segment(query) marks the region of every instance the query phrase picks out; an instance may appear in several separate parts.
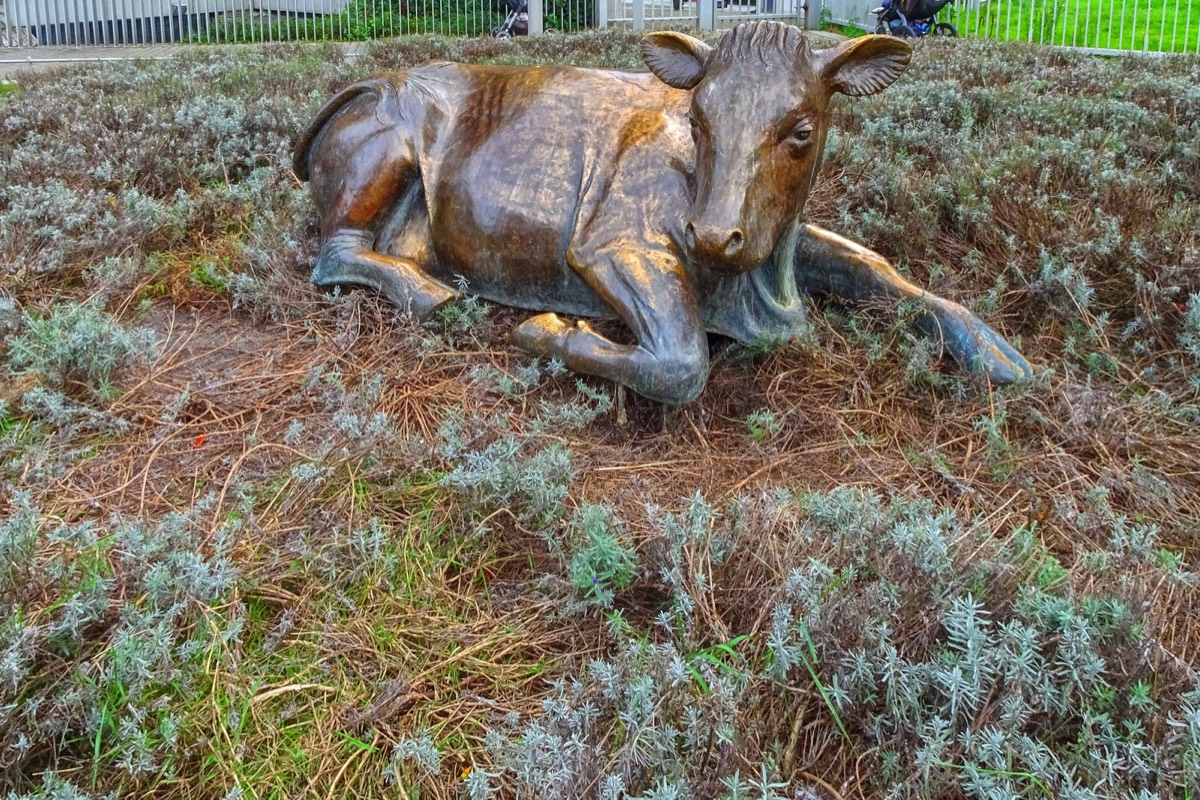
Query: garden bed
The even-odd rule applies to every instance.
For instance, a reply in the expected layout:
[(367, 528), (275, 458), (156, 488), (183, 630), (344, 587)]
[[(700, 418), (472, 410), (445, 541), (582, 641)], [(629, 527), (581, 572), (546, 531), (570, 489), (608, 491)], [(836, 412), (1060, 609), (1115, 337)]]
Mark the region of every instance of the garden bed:
[(0, 789), (19, 797), (880, 797), (1189, 797), (1200, 782), (1200, 618), (1195, 574), (1200, 554), (1200, 60), (1107, 59), (975, 40), (919, 43), (911, 71), (878, 98), (841, 101), (808, 218), (877, 249), (920, 284), (971, 307), (1018, 344), (1039, 372), (1029, 385), (997, 391), (961, 375), (900, 324), (818, 303), (790, 344), (759, 352), (714, 339), (712, 380), (696, 404), (669, 409), (529, 358), (505, 342), (521, 313), (472, 301), (454, 305), (429, 326), (410, 323), (369, 292), (322, 293), (307, 283), (317, 244), (314, 207), (289, 168), (292, 141), (330, 92), (369, 72), (437, 58), (638, 68), (637, 37), (612, 31), (515, 42), (415, 38), (386, 42), (352, 62), (333, 47), (277, 46), (32, 75), (0, 103), (0, 495)]

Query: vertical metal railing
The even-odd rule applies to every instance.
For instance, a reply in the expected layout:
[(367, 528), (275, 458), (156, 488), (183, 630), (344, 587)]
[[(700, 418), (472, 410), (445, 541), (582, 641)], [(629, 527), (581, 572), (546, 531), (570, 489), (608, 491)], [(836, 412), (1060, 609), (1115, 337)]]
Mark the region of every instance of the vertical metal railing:
[[(1200, 0), (958, 0), (939, 12), (937, 20), (954, 24), (962, 35), (1081, 49), (1106, 54), (1137, 52), (1162, 53), (1200, 53)], [(881, 5), (883, 0), (825, 0), (830, 21), (874, 31), (876, 23), (872, 9)]]
[(726, 0), (719, 4), (716, 15), (717, 27), (728, 27), (743, 21), (754, 19), (776, 19), (803, 25), (804, 13), (803, 0)]
[(542, 31), (555, 32), (570, 32), (598, 26), (607, 9), (600, 8), (607, 0), (538, 0), (536, 5), (541, 6), (541, 15), (532, 0), (530, 0), (530, 31), (534, 36), (538, 33), (535, 29), (538, 20), (541, 19)]
[[(1032, 43), (1084, 49), (1094, 52), (1115, 54), (1135, 52), (1158, 53), (1200, 53), (1200, 14), (1193, 14), (1194, 0), (1040, 0), (986, 0), (975, 9), (958, 8), (949, 16), (970, 34), (1005, 40), (1021, 40)], [(1017, 4), (1019, 22), (1015, 27), (1010, 18), (1012, 4)]]
[[(0, 46), (142, 44), (179, 41), (216, 43), (333, 40), (357, 40), (413, 34), (485, 36), (505, 19), (505, 0), (0, 0)], [(1077, 48), (1104, 53), (1151, 52), (1200, 53), (1200, 0), (958, 0), (939, 12), (939, 20), (954, 24), (963, 35)], [(530, 0), (531, 33), (613, 26), (640, 28), (684, 25), (708, 29), (726, 27), (744, 19), (773, 18), (813, 26), (826, 20), (874, 31), (876, 22), (870, 11), (884, 0), (825, 0), (825, 17), (807, 10), (817, 0)]]
[[(504, 20), (507, 9), (504, 0), (0, 0), (0, 47), (26, 47), (38, 45), (99, 45), (179, 42), (222, 43), (260, 43), (280, 41), (355, 40), (414, 34), (439, 34), (457, 36), (486, 36)], [(596, 3), (604, 0), (535, 0), (543, 10), (533, 27), (548, 30), (572, 31), (597, 25)]]
[(604, 5), (602, 16), (607, 24), (624, 25), (636, 30), (676, 23), (684, 23), (704, 29), (725, 28), (749, 19), (777, 19), (804, 25), (806, 0), (596, 0)]
[(607, 24), (622, 27), (628, 26), (636, 30), (679, 23), (694, 25), (698, 23), (705, 0), (595, 0), (604, 4)]

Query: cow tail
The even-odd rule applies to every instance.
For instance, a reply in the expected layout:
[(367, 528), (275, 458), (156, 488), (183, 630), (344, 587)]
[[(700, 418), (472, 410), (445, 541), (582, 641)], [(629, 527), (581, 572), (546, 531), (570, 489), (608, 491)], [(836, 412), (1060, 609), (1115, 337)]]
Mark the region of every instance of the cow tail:
[(350, 85), (339, 91), (318, 109), (313, 120), (300, 136), (296, 143), (293, 153), (292, 170), (301, 181), (309, 180), (309, 155), (314, 141), (331, 118), (357, 98), (366, 94), (374, 94), (380, 106), (377, 110), (377, 114), (393, 111), (398, 103), (398, 92), (392, 80), (387, 76), (377, 76)]

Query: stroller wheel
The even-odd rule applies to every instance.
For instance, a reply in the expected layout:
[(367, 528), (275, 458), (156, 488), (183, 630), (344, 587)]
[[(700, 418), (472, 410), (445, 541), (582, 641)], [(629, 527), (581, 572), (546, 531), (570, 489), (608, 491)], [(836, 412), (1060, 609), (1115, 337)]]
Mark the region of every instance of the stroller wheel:
[(955, 26), (949, 23), (938, 23), (934, 26), (933, 33), (936, 35), (956, 37), (960, 36)]

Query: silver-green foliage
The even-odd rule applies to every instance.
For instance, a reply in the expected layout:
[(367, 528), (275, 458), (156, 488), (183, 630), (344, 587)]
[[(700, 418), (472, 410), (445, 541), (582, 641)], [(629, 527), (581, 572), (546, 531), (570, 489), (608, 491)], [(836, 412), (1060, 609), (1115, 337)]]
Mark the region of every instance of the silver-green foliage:
[(113, 382), (119, 370), (134, 364), (145, 364), (155, 356), (157, 348), (154, 332), (145, 328), (130, 330), (95, 304), (68, 303), (55, 304), (45, 316), (24, 312), (19, 332), (8, 341), (8, 359), (14, 373), (33, 373), (54, 389), (82, 389), (85, 395), (101, 401), (112, 399), (115, 389)]
[(1198, 289), (1200, 205), (1200, 133), (1195, 124), (1200, 103), (1193, 67), (1099, 59), (1067, 52), (1056, 52), (1053, 65), (1030, 53), (977, 40), (959, 40), (952, 46), (928, 43), (894, 87), (867, 102), (840, 105), (826, 163), (846, 178), (846, 191), (833, 214), (836, 229), (902, 263), (926, 265), (930, 288), (973, 304), (993, 318), (1036, 320), (1039, 331), (1074, 325), (1060, 368), (1096, 371), (1097, 352), (1136, 363), (1153, 378), (1180, 366), (1168, 352), (1180, 329), (1178, 308)]
[[(213, 527), (215, 495), (204, 496), (191, 510), (152, 521), (114, 518), (105, 522), (64, 523), (33, 504), (26, 494), (17, 494), (14, 513), (0, 521), (0, 596), (4, 603), (0, 626), (0, 660), (5, 678), (0, 683), (0, 770), (19, 775), (26, 758), (48, 750), (65, 754), (76, 746), (103, 754), (123, 775), (172, 774), (178, 759), (179, 723), (205, 675), (205, 665), (224, 661), (239, 638), (244, 608), (218, 609), (235, 587), (239, 574), (229, 555), (242, 527), (236, 515)], [(61, 599), (34, 617), (25, 613), (47, 595)], [(48, 797), (62, 796), (69, 784), (51, 780), (43, 794)]]
[(1183, 329), (1180, 333), (1180, 346), (1193, 359), (1192, 372), (1192, 385), (1200, 389), (1200, 294), (1193, 294), (1188, 297), (1188, 306), (1184, 308), (1183, 323)]
[[(539, 718), (496, 720), (486, 741), (495, 763), (488, 787), (508, 781), (527, 797), (565, 796), (596, 786), (605, 797), (765, 797), (764, 791), (803, 791), (766, 774), (778, 762), (788, 726), (762, 728), (780, 697), (809, 686), (808, 715), (819, 716), (856, 752), (876, 754), (880, 768), (870, 784), (879, 795), (899, 798), (959, 794), (974, 798), (1062, 796), (1075, 798), (1166, 797), (1194, 785), (1200, 766), (1200, 686), (1185, 693), (1157, 689), (1155, 641), (1137, 608), (1144, 585), (1120, 580), (1134, 568), (1152, 570), (1162, 581), (1193, 582), (1156, 544), (1153, 530), (1114, 516), (1097, 493), (1088, 510), (1111, 538), (1084, 567), (1095, 570), (1092, 591), (1074, 591), (1031, 529), (997, 540), (984, 526), (928, 501), (882, 498), (852, 488), (795, 497), (785, 491), (736, 500), (721, 513), (697, 494), (674, 513), (648, 509), (656, 535), (648, 542), (633, 592), (652, 583), (665, 593), (656, 623), (633, 628), (622, 615), (610, 615), (608, 653), (581, 662), (571, 676), (556, 682)], [(753, 606), (770, 612), (761, 628), (713, 628), (711, 612), (738, 566), (723, 559), (731, 551), (741, 563), (778, 558), (791, 568), (778, 572), (749, 569)]]
[[(612, 406), (608, 394), (577, 380), (575, 396), (564, 401), (541, 401), (537, 413), (523, 426), (527, 434), (518, 429), (518, 421), (507, 411), (494, 411), (484, 414), (457, 408), (448, 409), (438, 432), (437, 452), (449, 467), (440, 484), (490, 509), (509, 508), (541, 529), (555, 523), (574, 473), (570, 451), (557, 439), (560, 432), (582, 429)], [(508, 396), (532, 387), (549, 375), (558, 374), (562, 366), (552, 361), (545, 372), (536, 360), (515, 376), (480, 370), (478, 384), (481, 391), (493, 390)]]
[(571, 554), (568, 566), (568, 581), (586, 600), (606, 608), (612, 605), (615, 594), (627, 588), (633, 579), (637, 565), (636, 552), (620, 538), (613, 510), (601, 505), (585, 504), (576, 511), (572, 519)]

